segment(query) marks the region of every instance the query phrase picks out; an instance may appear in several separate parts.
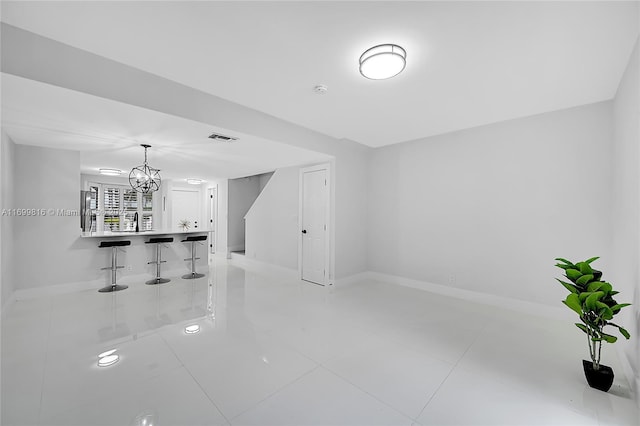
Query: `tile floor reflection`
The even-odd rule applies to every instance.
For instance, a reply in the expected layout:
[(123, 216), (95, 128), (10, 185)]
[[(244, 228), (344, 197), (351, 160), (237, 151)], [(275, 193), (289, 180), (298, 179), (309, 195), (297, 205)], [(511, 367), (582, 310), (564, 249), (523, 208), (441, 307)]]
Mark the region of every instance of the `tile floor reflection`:
[[(379, 282), (363, 282), (342, 288), (328, 289), (214, 259), (205, 278), (188, 281), (173, 276), (171, 283), (155, 286), (133, 285), (126, 291), (104, 294), (93, 290), (16, 302), (2, 318), (2, 425), (8, 425), (496, 425), (639, 425), (638, 413), (614, 350), (608, 347), (603, 359), (618, 372), (612, 391), (605, 393), (588, 388), (582, 374), (583, 339), (570, 323), (534, 317)], [(120, 360), (108, 367), (97, 366), (97, 354), (116, 348)]]

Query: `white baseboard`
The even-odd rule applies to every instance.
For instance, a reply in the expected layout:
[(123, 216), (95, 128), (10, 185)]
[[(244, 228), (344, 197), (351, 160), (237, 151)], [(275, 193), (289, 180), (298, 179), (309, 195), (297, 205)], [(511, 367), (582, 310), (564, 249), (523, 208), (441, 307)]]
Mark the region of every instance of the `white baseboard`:
[(293, 280), (298, 279), (298, 272), (296, 269), (292, 269), (254, 259), (248, 258), (242, 255), (233, 254), (229, 262), (238, 266), (246, 267), (254, 270), (257, 272), (261, 272), (269, 274), (276, 274), (283, 277), (288, 280)]
[(452, 297), (477, 303), (513, 310), (518, 312), (550, 318), (563, 319), (574, 319), (574, 315), (565, 308), (561, 306), (557, 307), (485, 293), (421, 281), (377, 272), (369, 272), (369, 279), (395, 284), (427, 291), (438, 294)]
[(550, 318), (565, 319), (574, 320), (574, 314), (561, 306), (556, 307), (532, 302), (458, 288), (393, 275), (370, 271), (363, 272), (340, 278), (336, 280), (336, 286), (340, 287), (352, 285), (365, 281), (375, 281), (409, 287), (472, 302), (514, 310), (530, 314)]
[(345, 277), (339, 278), (335, 280), (335, 287), (344, 287), (349, 286), (368, 280), (372, 279), (372, 273), (367, 271), (365, 272), (358, 273)]

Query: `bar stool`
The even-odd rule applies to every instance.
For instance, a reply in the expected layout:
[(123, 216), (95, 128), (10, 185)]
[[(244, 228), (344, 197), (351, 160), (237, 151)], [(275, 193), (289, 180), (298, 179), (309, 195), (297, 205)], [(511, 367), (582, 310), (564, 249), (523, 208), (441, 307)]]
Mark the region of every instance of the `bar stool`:
[(101, 270), (111, 270), (111, 285), (102, 288), (97, 291), (102, 292), (113, 292), (123, 290), (129, 287), (126, 285), (118, 285), (116, 281), (117, 279), (116, 273), (118, 269), (124, 268), (124, 266), (117, 266), (117, 253), (118, 247), (129, 246), (132, 242), (128, 240), (123, 241), (103, 241), (99, 244), (99, 248), (111, 248), (112, 250), (111, 263), (110, 267), (101, 268)]
[(207, 235), (202, 235), (198, 236), (191, 236), (181, 241), (184, 242), (191, 242), (191, 259), (184, 259), (186, 261), (191, 260), (191, 273), (182, 276), (183, 279), (191, 279), (200, 278), (206, 275), (201, 273), (196, 273), (195, 268), (195, 261), (200, 258), (196, 256), (196, 251), (195, 244), (201, 241), (205, 241), (207, 239)]
[(166, 263), (166, 261), (161, 260), (161, 244), (173, 242), (173, 237), (159, 237), (155, 238), (150, 238), (145, 244), (156, 244), (156, 260), (146, 263), (149, 264), (156, 264), (156, 277), (153, 279), (145, 282), (145, 284), (151, 285), (158, 284), (169, 283), (171, 279), (161, 278), (160, 271), (161, 267), (161, 263)]

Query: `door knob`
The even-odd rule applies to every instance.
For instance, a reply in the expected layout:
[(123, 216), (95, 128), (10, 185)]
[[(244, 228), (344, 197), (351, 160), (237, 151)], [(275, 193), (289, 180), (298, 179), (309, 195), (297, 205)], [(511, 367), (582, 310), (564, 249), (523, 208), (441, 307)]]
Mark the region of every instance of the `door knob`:
[(302, 233), (305, 234), (308, 232), (306, 230), (302, 230)]

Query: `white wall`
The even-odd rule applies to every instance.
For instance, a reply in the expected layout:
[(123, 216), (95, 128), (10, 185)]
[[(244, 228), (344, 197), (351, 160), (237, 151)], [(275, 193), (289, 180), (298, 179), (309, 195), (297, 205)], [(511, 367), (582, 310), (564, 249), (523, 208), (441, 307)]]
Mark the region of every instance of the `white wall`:
[(251, 176), (237, 179), (229, 179), (228, 184), (228, 251), (234, 251), (245, 250), (245, 222), (244, 218), (249, 209), (260, 193), (260, 176)]
[(552, 279), (560, 273), (553, 267), (555, 256), (577, 260), (599, 255), (605, 259), (600, 265), (606, 272), (610, 253), (610, 239), (608, 225), (610, 220), (611, 102), (597, 104), (513, 120), (375, 150), (370, 164), (369, 207), (369, 270), (479, 292), (557, 306), (566, 291)]
[(69, 251), (72, 250), (80, 232), (80, 221), (78, 216), (66, 216), (49, 213), (50, 209), (79, 210), (80, 171), (80, 157), (79, 152), (15, 145), (15, 159), (14, 186), (16, 207), (28, 209), (46, 209), (48, 214), (41, 216), (15, 217), (14, 236), (14, 262), (16, 272), (17, 288), (23, 289), (82, 280), (82, 276), (78, 274), (82, 269), (80, 259), (74, 256), (69, 256)]
[(246, 257), (297, 271), (298, 265), (298, 248), (299, 228), (298, 224), (299, 206), (299, 167), (277, 169), (262, 192), (260, 194), (246, 216)]
[[(1, 290), (0, 297), (0, 306), (3, 308), (7, 305), (15, 289), (14, 270), (14, 252), (13, 247), (15, 219), (13, 216), (3, 214), (0, 218), (0, 286)], [(0, 155), (0, 210), (19, 208), (15, 203), (14, 185), (15, 167), (15, 145), (5, 132), (1, 130)]]
[(336, 159), (331, 165), (334, 178), (331, 183), (333, 193), (331, 202), (335, 209), (333, 218), (335, 237), (332, 242), (335, 246), (335, 270), (335, 277), (329, 277), (339, 279), (351, 276), (367, 270), (367, 251), (371, 243), (369, 239), (369, 230), (367, 226), (367, 218), (372, 213), (368, 211), (368, 194), (367, 190), (371, 185), (369, 171), (369, 157), (374, 150), (360, 146), (345, 145), (336, 150)]
[(612, 233), (613, 237), (612, 252), (612, 271), (609, 279), (621, 293), (616, 300), (620, 302), (630, 302), (634, 305), (621, 311), (619, 323), (628, 328), (632, 335), (631, 342), (621, 341), (626, 356), (635, 370), (636, 387), (640, 387), (640, 329), (636, 319), (640, 317), (640, 252), (639, 247), (640, 229), (639, 225), (640, 217), (640, 149), (640, 88), (639, 43), (637, 43), (618, 89), (613, 106), (613, 152)]
[(268, 172), (270, 173), (265, 173), (258, 175), (259, 177), (259, 189), (260, 193), (262, 192), (266, 185), (269, 181), (274, 173), (275, 172)]

